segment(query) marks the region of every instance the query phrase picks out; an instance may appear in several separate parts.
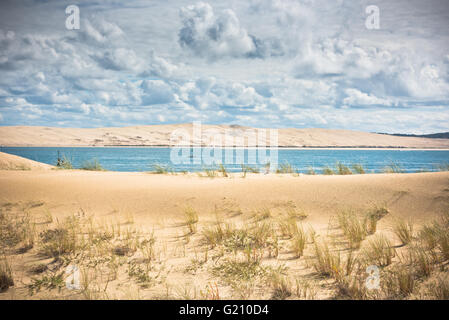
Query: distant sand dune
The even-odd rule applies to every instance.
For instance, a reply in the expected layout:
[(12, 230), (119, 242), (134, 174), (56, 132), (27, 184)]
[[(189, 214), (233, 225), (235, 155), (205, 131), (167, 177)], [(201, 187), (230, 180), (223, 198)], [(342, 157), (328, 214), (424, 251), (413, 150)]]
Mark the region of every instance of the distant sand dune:
[[(172, 132), (177, 129), (184, 129), (191, 134), (192, 130), (192, 124), (180, 124), (176, 125), (158, 125), (111, 128), (96, 128), (92, 129), (22, 126), (0, 127), (0, 146), (6, 146), (166, 146), (170, 145), (170, 137)], [(347, 130), (313, 129), (278, 129), (278, 143), (280, 147), (344, 147), (397, 148), (434, 148), (449, 149), (449, 139), (434, 139), (414, 137), (404, 137)], [(233, 136), (241, 135), (248, 127), (219, 125), (202, 125), (203, 136), (206, 131), (218, 130), (224, 134), (226, 130), (234, 129)]]

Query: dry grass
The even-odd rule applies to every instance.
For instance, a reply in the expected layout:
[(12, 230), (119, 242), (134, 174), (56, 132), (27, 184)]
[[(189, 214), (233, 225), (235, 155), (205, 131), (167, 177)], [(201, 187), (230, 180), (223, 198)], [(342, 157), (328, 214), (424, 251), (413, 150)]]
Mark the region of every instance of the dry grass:
[(347, 166), (340, 162), (337, 162), (336, 166), (336, 170), (339, 175), (348, 175), (352, 174), (351, 170)]
[(365, 174), (366, 172), (362, 164), (353, 164), (352, 167), (354, 171), (358, 174)]
[(367, 223), (366, 217), (359, 216), (353, 212), (349, 211), (343, 211), (338, 214), (337, 218), (339, 226), (343, 232), (344, 235), (349, 242), (351, 248), (356, 249), (360, 248), (361, 243), (366, 237), (368, 233), (367, 226), (366, 221)]
[(5, 291), (10, 287), (14, 286), (14, 282), (12, 274), (12, 270), (6, 258), (2, 258), (0, 261), (0, 292), (4, 292)]
[(306, 246), (307, 239), (307, 235), (305, 231), (304, 231), (302, 227), (298, 227), (293, 234), (293, 237), (291, 241), (291, 249), (295, 255), (296, 258), (303, 256), (304, 250)]
[(393, 226), (393, 230), (396, 235), (401, 242), (402, 245), (406, 245), (410, 243), (412, 241), (413, 237), (413, 224), (411, 220), (406, 221), (401, 219), (401, 220), (396, 221), (395, 225)]
[(189, 234), (193, 234), (197, 232), (197, 224), (199, 219), (196, 210), (191, 207), (187, 207), (184, 211), (184, 224), (188, 227), (189, 233)]
[(432, 297), (433, 298), (439, 300), (449, 300), (449, 278), (445, 278), (439, 277), (436, 282), (429, 285), (429, 290)]
[(390, 265), (392, 262), (392, 260), (395, 256), (395, 250), (392, 245), (388, 238), (382, 235), (376, 235), (375, 237), (369, 240), (366, 246), (363, 251), (364, 259), (366, 263), (384, 267)]

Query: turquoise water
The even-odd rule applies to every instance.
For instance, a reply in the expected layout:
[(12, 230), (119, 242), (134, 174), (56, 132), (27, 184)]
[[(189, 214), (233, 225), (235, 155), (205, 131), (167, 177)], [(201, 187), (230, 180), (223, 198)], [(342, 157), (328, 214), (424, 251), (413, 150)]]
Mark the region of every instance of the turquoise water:
[[(393, 163), (399, 164), (405, 172), (415, 172), (423, 170), (436, 171), (438, 165), (449, 163), (449, 151), (441, 150), (364, 150), (350, 150), (308, 149), (304, 150), (278, 149), (278, 164), (288, 162), (299, 172), (305, 172), (312, 166), (318, 174), (326, 166), (334, 167), (337, 161), (349, 166), (355, 163), (361, 163), (367, 172), (381, 172), (384, 167)], [(209, 165), (191, 163), (175, 165), (170, 161), (170, 148), (125, 147), (111, 148), (84, 147), (80, 148), (60, 147), (1, 147), (0, 151), (16, 155), (55, 166), (59, 152), (73, 162), (74, 167), (80, 167), (84, 161), (97, 159), (105, 169), (113, 171), (154, 171), (154, 165), (168, 166), (175, 171), (198, 171), (213, 167)], [(224, 165), (231, 172), (241, 171), (241, 162)], [(248, 163), (248, 150), (245, 149), (244, 162)], [(254, 167), (262, 167), (264, 165), (250, 164)]]

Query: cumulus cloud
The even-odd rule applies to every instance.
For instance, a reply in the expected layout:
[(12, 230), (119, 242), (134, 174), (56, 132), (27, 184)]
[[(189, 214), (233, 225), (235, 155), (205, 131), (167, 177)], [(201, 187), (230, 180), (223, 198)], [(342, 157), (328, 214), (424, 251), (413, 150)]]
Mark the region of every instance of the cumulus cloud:
[(373, 95), (365, 93), (353, 88), (351, 88), (344, 90), (347, 97), (343, 99), (343, 104), (350, 106), (371, 106), (376, 105), (391, 106), (392, 102), (388, 100), (379, 98)]
[(279, 40), (275, 39), (262, 40), (253, 35), (249, 34), (247, 30), (241, 26), (239, 19), (233, 10), (229, 9), (224, 10), (216, 14), (210, 4), (202, 2), (196, 4), (181, 8), (180, 12), (180, 16), (182, 23), (182, 27), (179, 32), (179, 43), (182, 47), (187, 48), (197, 55), (202, 56), (207, 56), (212, 58), (229, 57), (263, 57), (279, 55), (283, 55), (283, 47)]

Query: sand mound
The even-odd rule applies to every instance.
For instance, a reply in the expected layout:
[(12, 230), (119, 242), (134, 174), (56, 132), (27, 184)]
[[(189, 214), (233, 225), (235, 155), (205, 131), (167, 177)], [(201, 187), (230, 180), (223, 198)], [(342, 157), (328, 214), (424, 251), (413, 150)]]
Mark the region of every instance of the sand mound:
[(27, 159), (17, 156), (1, 152), (0, 153), (0, 170), (50, 170), (53, 166)]

